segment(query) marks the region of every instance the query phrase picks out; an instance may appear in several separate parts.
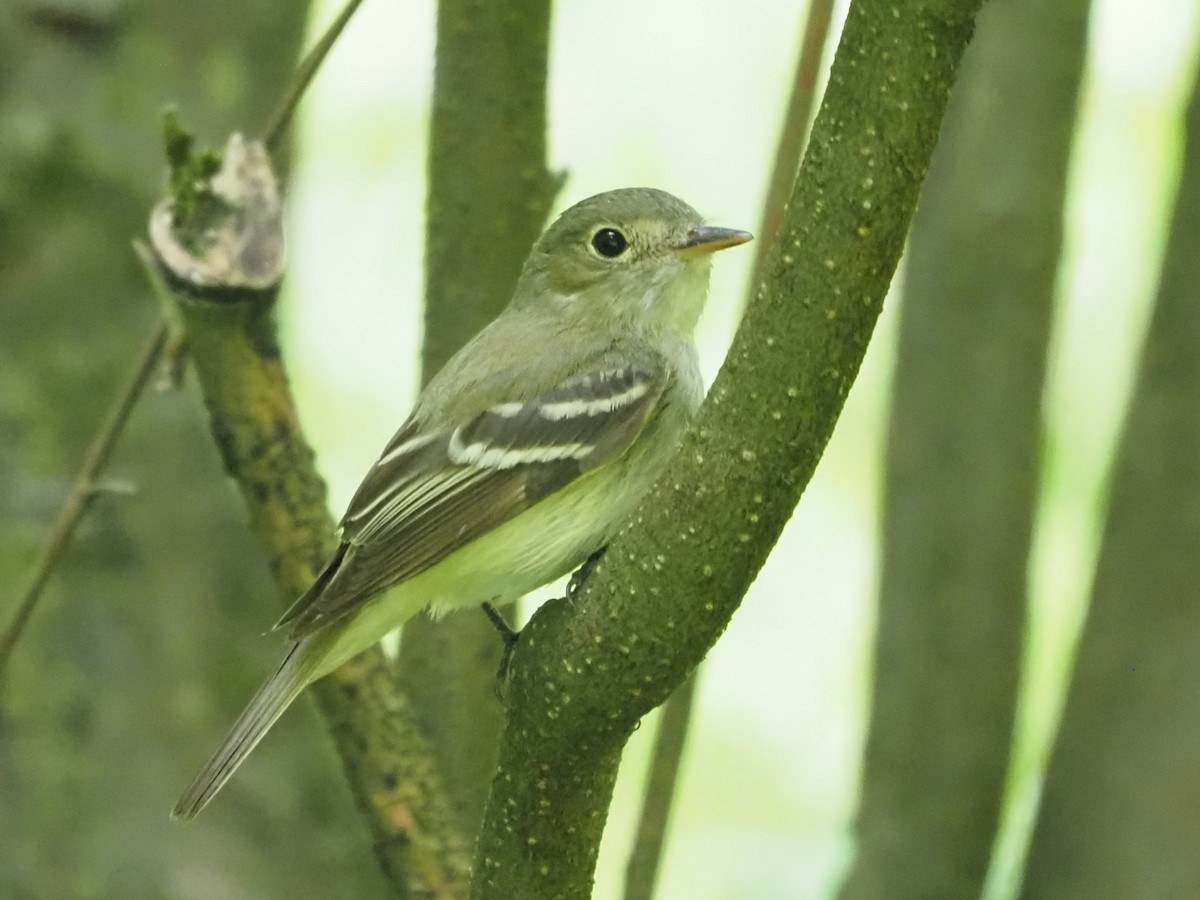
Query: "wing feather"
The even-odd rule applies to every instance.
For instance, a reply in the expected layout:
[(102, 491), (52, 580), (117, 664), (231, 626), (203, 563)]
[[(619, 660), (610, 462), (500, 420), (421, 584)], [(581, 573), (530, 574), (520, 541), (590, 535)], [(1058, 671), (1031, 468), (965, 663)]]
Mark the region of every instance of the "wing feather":
[(591, 469), (625, 452), (659, 407), (667, 380), (666, 370), (653, 364), (598, 367), (566, 379), (532, 400), (496, 402), (459, 427), (428, 431), (412, 419), (397, 432), (354, 496), (341, 525), (342, 544), (309, 591), (296, 602), (276, 627), (290, 625), (296, 641), (343, 617), (386, 588), (429, 569), (451, 553), (506, 522)]

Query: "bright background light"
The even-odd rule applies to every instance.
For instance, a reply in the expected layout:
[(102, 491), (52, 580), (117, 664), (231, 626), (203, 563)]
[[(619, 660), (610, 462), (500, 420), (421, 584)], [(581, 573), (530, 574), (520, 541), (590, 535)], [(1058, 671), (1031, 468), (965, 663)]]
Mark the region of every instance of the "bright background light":
[[(851, 826), (868, 700), (881, 457), (898, 297), (892, 297), (828, 452), (779, 546), (703, 670), (698, 706), (660, 885), (662, 899), (822, 898), (831, 895), (852, 853)], [(1180, 0), (1095, 3), (1091, 67), (1085, 86), (1081, 149), (1074, 160), (1066, 255), (1048, 391), (1045, 490), (1031, 575), (1034, 598), (1027, 680), (1008, 819), (989, 887), (989, 900), (1012, 896), (1061, 691), (1065, 659), (1080, 623), (1103, 505), (1102, 483), (1125, 402), (1161, 248), (1162, 224), (1178, 152), (1178, 109), (1188, 85), (1194, 30), (1194, 5)], [(430, 0), (367, 0), (337, 47), (303, 107), (298, 158), (290, 193), (291, 275), (283, 305), (285, 339), (302, 416), (330, 483), (333, 511), (339, 515), (359, 479), (404, 417), (414, 395), (420, 334), (426, 143), (433, 60), (435, 4)], [(792, 79), (802, 9), (770, 0), (737, 3), (613, 0), (602, 4), (558, 3), (553, 24), (550, 99), (550, 166), (570, 172), (557, 208), (604, 189), (651, 184), (676, 193), (717, 223), (756, 230), (780, 119)], [(630, 743), (606, 835), (595, 897), (618, 897), (654, 716)], [(753, 247), (722, 254), (715, 263), (710, 305), (700, 333), (706, 375), (714, 376), (735, 326), (753, 254)], [(341, 1), (321, 0), (310, 31), (315, 35), (333, 17)]]

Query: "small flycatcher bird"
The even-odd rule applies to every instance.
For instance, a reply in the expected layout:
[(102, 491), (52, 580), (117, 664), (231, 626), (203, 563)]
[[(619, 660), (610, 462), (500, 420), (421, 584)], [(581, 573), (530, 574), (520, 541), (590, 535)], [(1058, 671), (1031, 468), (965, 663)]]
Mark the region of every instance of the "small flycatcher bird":
[(745, 231), (705, 225), (696, 210), (670, 194), (647, 187), (601, 193), (567, 209), (537, 242), (525, 263), (509, 306), (446, 364), (424, 389), (411, 414), (367, 473), (339, 526), (339, 546), (313, 583), (275, 626), (289, 630), (289, 646), (281, 664), (248, 704), (222, 743), (174, 807), (173, 818), (190, 819), (208, 803), (302, 689), (334, 669), (428, 606), (433, 614), (482, 602), (510, 602), (576, 568), (611, 539), (670, 459), (702, 401), (703, 387), (692, 335), (706, 299), (712, 252), (751, 240)]

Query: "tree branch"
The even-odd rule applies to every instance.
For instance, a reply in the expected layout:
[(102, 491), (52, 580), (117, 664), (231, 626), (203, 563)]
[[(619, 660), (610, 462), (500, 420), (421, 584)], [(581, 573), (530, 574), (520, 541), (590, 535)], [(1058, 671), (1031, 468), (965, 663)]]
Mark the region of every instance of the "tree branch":
[(1084, 897), (1160, 898), (1200, 896), (1200, 858), (1194, 850), (1200, 827), (1200, 720), (1195, 711), (1200, 685), (1200, 552), (1200, 404), (1200, 303), (1200, 257), (1194, 252), (1200, 231), (1200, 81), (1195, 82), (1188, 102), (1182, 172), (1154, 307), (1114, 465), (1109, 509), (1099, 552), (1092, 595), (1058, 735), (1050, 762), (1020, 897), (1044, 900)]
[[(801, 24), (800, 48), (789, 101), (776, 150), (757, 241), (754, 270), (749, 284), (756, 286), (762, 279), (768, 252), (774, 245), (796, 177), (815, 104), (816, 83), (832, 20), (832, 0), (813, 0)], [(666, 701), (654, 749), (636, 837), (626, 871), (625, 900), (652, 897), (666, 837), (666, 827), (675, 793), (674, 788), (688, 731), (699, 672), (694, 672)]]
[(910, 240), (888, 445), (882, 568), (871, 710), (857, 827), (860, 849), (841, 898), (980, 896), (992, 856), (1009, 764), (1024, 632), (1027, 573), (1040, 472), (1041, 402), (1062, 235), (1063, 206), (1087, 36), (1087, 0), (1013, 0), (985, 8), (953, 98)]
[[(265, 548), (271, 572), (285, 604), (305, 590), (334, 547), (332, 522), (327, 511), (324, 483), (316, 472), (312, 453), (301, 433), (276, 340), (269, 292), (256, 296), (243, 295), (233, 301), (175, 294), (210, 421), (211, 430), (228, 474), (234, 479), (247, 505), (252, 531)], [(344, 764), (352, 792), (372, 832), (380, 865), (402, 896), (460, 897), (467, 868), (465, 845), (452, 824), (429, 751), (418, 738), (406, 702), (393, 683), (390, 666), (377, 646), (313, 686)]]
[[(171, 197), (150, 219), (157, 264), (170, 280), (154, 279), (166, 306), (181, 317), (218, 448), (249, 509), (252, 529), (267, 550), (268, 562), (286, 603), (305, 590), (335, 545), (323, 485), (299, 426), (278, 348), (273, 313), (274, 294), (283, 254), (277, 199), (271, 174), (256, 170), (265, 164), (265, 154), (249, 146), (244, 164), (231, 162), (231, 153), (246, 146), (235, 138), (227, 151), (222, 172), (200, 184), (199, 196), (216, 200), (184, 208)], [(379, 647), (360, 655), (313, 687), (341, 756), (352, 792), (373, 834), (377, 859), (400, 896), (456, 898), (464, 894), (470, 861), (462, 834), (455, 826), (433, 757)], [(277, 138), (299, 93), (290, 91), (266, 136)], [(245, 198), (232, 203), (215, 186), (232, 171)], [(312, 51), (298, 78), (305, 81), (333, 41), (324, 40)], [(238, 268), (246, 260), (257, 269), (247, 274)], [(333, 28), (343, 27), (348, 13)]]
[[(312, 453), (301, 432), (277, 344), (273, 311), (274, 287), (261, 290), (174, 291), (171, 299), (181, 315), (217, 446), (248, 507), (253, 531), (267, 550), (269, 565), (286, 604), (305, 590), (334, 547), (333, 528), (327, 509), (324, 483), (315, 470)], [(352, 793), (374, 837), (374, 850), (381, 867), (400, 897), (459, 898), (465, 893), (470, 861), (463, 833), (456, 828), (433, 755), (380, 647), (373, 647), (313, 686), (314, 692), (341, 757)], [(361, 2), (351, 0), (300, 66), (294, 82), (265, 130), (264, 145), (277, 145), (306, 86)], [(209, 224), (189, 222), (188, 227), (201, 234)], [(260, 243), (270, 246), (271, 235)]]
[(98, 493), (98, 481), (143, 389), (150, 380), (166, 344), (167, 330), (165, 323), (160, 322), (155, 328), (140, 357), (128, 382), (116, 399), (88, 449), (72, 489), (34, 569), (28, 585), (16, 603), (13, 613), (0, 639), (0, 683), (3, 678), (14, 648), (36, 606), (53, 571), (69, 544), (81, 519)]
[(677, 687), (719, 637), (787, 521), (817, 462), (857, 371), (899, 256), (960, 58), (971, 33), (979, 0), (910, 3), (901, 8), (882, 0), (858, 0), (852, 3), (825, 97), (777, 245), (717, 381), (669, 476), (653, 488), (626, 532), (618, 537), (576, 600), (546, 603), (527, 626), (512, 661), (509, 714), (477, 852), (472, 895), (478, 898), (589, 897), (596, 855), (622, 749), (639, 718)]
[[(524, 0), (500, 4), (485, 0), (445, 0), (438, 5), (438, 39), (430, 136), (423, 377), (428, 381), (465, 342), (503, 309), (510, 299), (523, 261), (543, 226), (560, 182), (546, 168), (546, 77), (551, 3), (547, 0)], [(466, 610), (435, 623), (421, 615), (404, 627), (398, 664), (402, 682), (437, 757), (464, 833), (477, 831), (493, 768), (503, 712), (493, 693), (502, 647), (493, 628), (477, 610)]]
[[(111, 410), (90, 445), (72, 491), (65, 502), (58, 521), (34, 567), (28, 586), (16, 603), (13, 614), (0, 639), (0, 682), (17, 643), (54, 569), (71, 541), (79, 522), (97, 493), (97, 483), (135, 406), (168, 345), (169, 327), (165, 320), (159, 322), (135, 368), (134, 375), (114, 401)], [(264, 130), (262, 141), (271, 151), (276, 149), (299, 101), (334, 44), (363, 0), (348, 0), (346, 7), (303, 60), (285, 94)], [(170, 354), (172, 368), (178, 366), (183, 357), (177, 344)]]

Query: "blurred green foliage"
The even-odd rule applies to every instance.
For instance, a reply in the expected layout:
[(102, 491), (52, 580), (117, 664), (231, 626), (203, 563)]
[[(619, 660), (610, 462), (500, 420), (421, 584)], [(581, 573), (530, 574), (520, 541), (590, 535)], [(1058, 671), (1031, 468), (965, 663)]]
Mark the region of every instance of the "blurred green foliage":
[[(194, 736), (211, 735), (214, 742), (258, 679), (273, 648), (263, 636), (277, 607), (235, 494), (227, 489), (193, 389), (143, 397), (108, 474), (137, 488), (134, 496), (104, 495), (93, 506), (16, 651), (0, 700), (0, 896), (17, 898), (210, 897), (381, 895), (382, 883), (331, 753), (311, 714), (294, 717), (288, 727), (303, 740), (281, 740), (267, 754), (269, 775), (244, 782), (248, 792), (189, 829), (170, 825), (166, 817), (174, 798), (208, 750)], [(84, 450), (159, 313), (130, 247), (159, 193), (164, 171), (158, 121), (165, 105), (176, 103), (207, 144), (221, 144), (230, 129), (254, 130), (274, 105), (297, 58), (307, 11), (305, 3), (219, 0), (208, 4), (20, 0), (0, 7), (0, 500), (0, 607), (6, 616), (68, 491)], [(235, 817), (239, 804), (254, 812)]]

